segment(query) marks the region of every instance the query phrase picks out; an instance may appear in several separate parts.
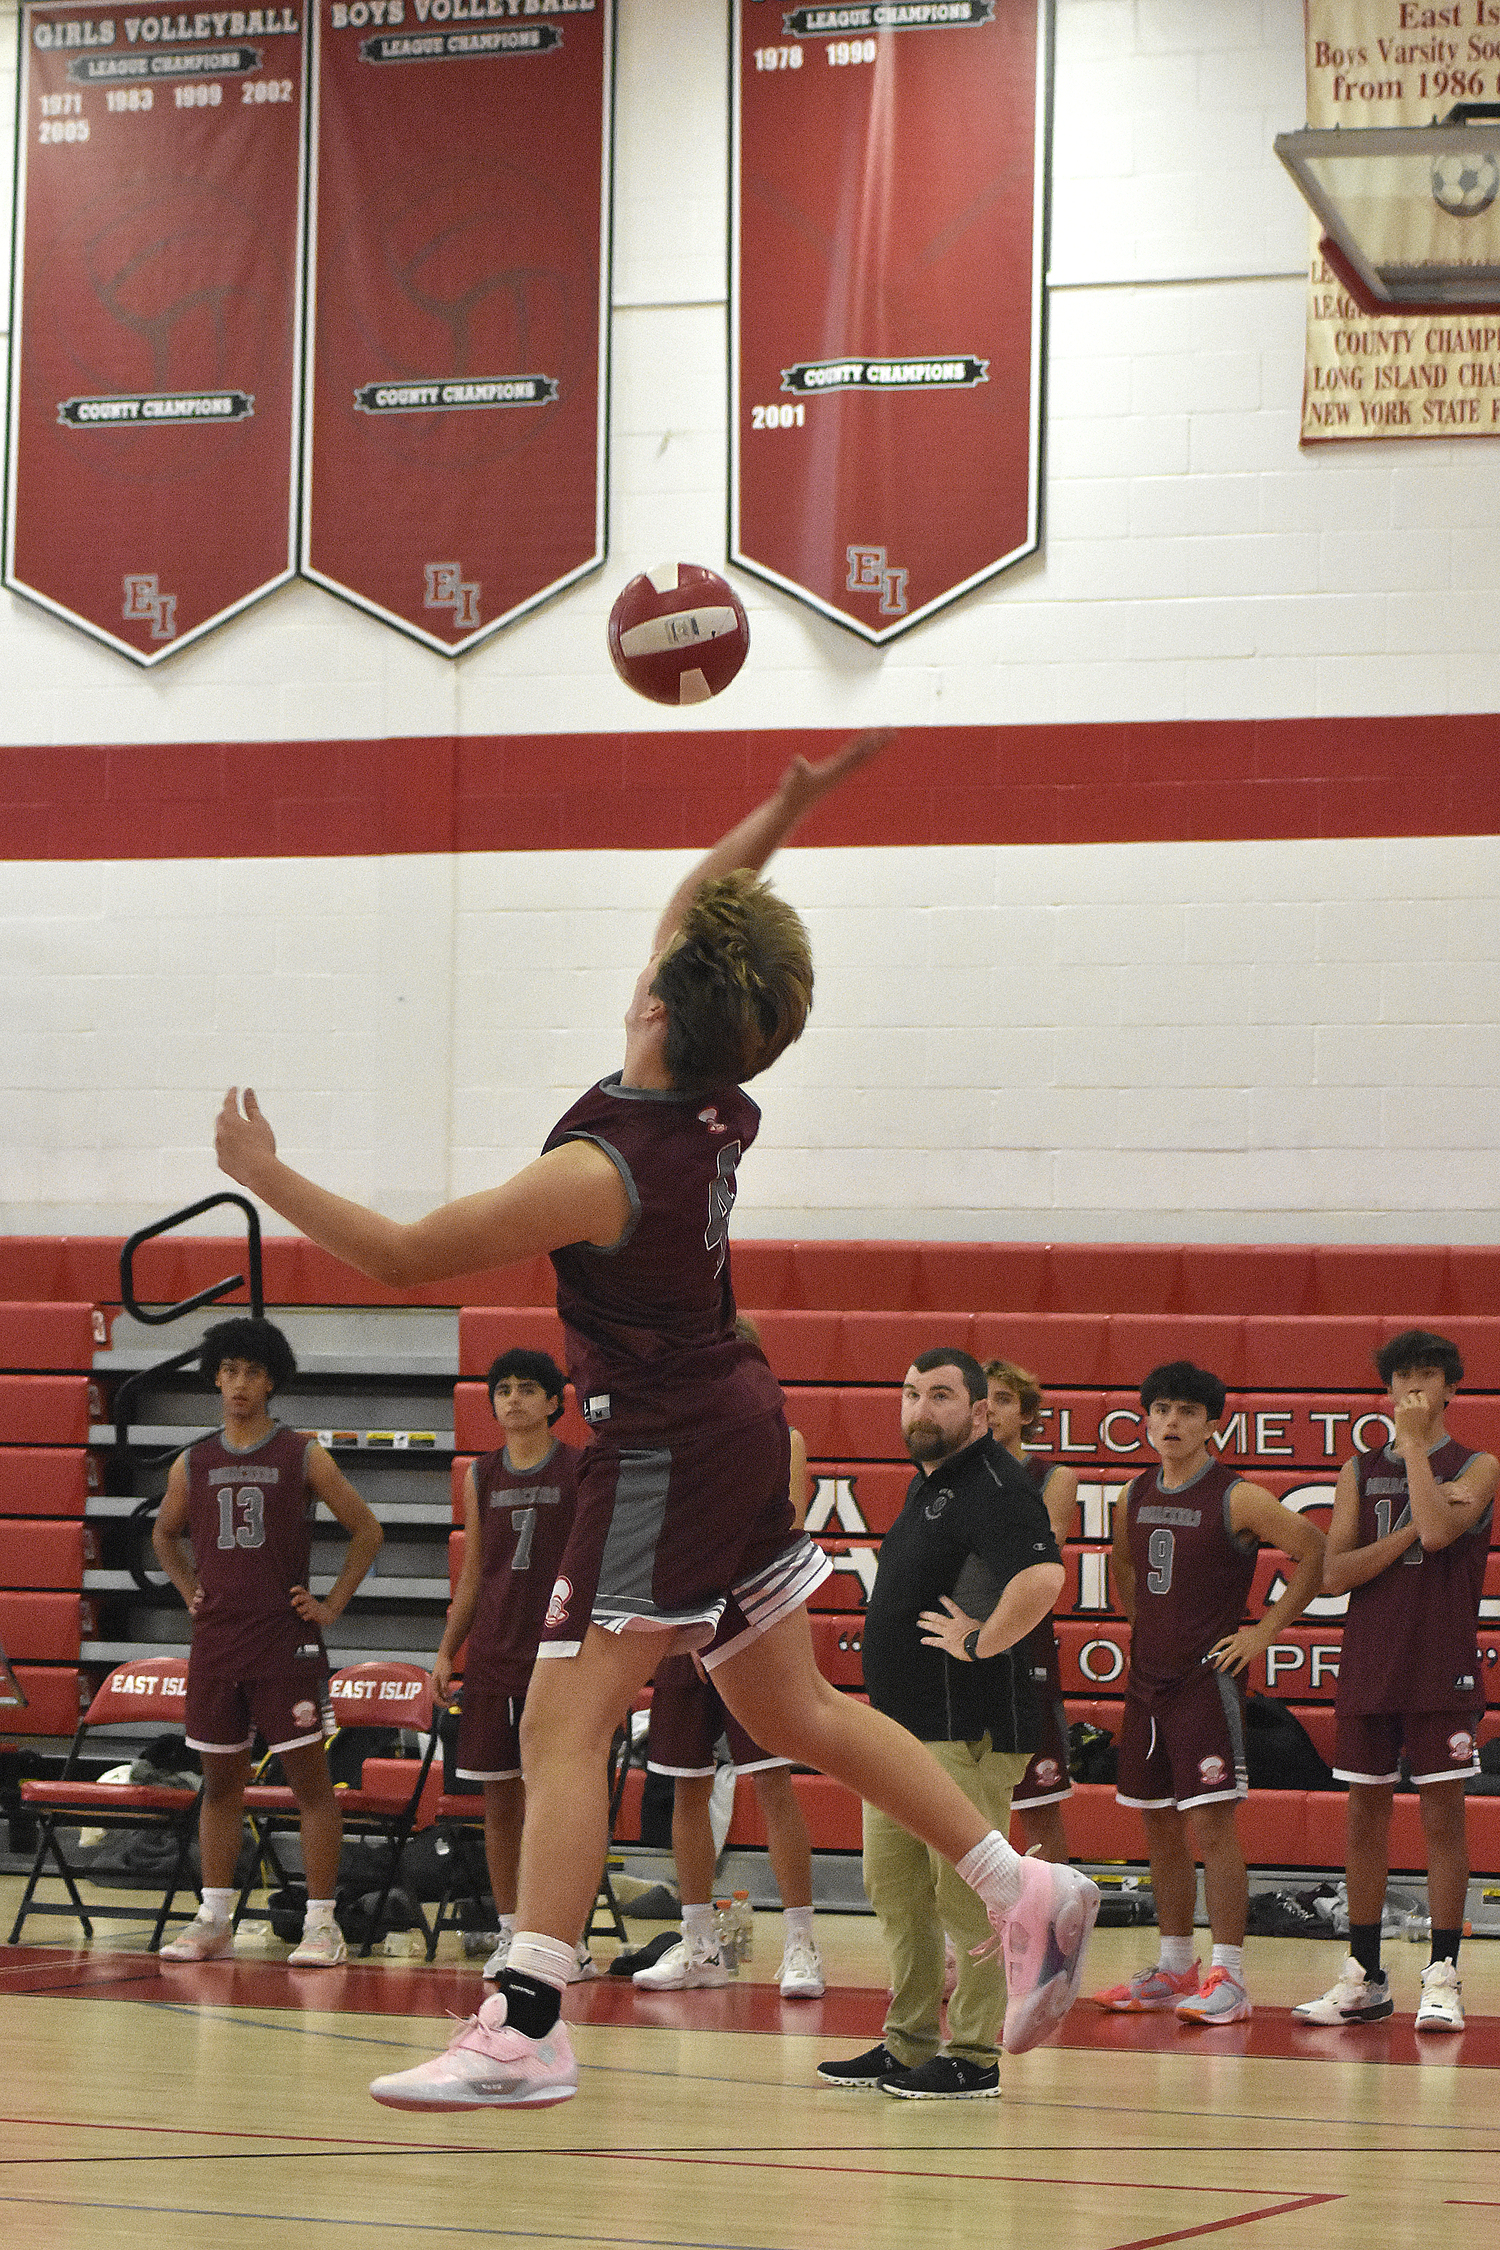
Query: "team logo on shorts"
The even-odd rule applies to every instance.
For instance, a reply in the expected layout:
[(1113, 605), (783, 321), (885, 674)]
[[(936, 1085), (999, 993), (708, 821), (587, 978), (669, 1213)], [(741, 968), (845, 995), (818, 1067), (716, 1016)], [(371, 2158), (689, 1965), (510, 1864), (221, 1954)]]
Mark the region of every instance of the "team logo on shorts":
[(562, 1625), (567, 1620), (569, 1604), (573, 1590), (570, 1582), (565, 1576), (559, 1576), (555, 1582), (549, 1602), (545, 1623), (548, 1628)]
[(1033, 1771), (1036, 1783), (1047, 1788), (1055, 1787), (1062, 1778), (1057, 1760), (1049, 1757), (1036, 1761)]
[(1474, 1738), (1469, 1731), (1460, 1729), (1455, 1731), (1448, 1739), (1449, 1752), (1455, 1761), (1472, 1761), (1474, 1749)]
[(1205, 1787), (1215, 1787), (1221, 1785), (1227, 1777), (1227, 1769), (1222, 1758), (1216, 1754), (1211, 1754), (1201, 1759), (1198, 1768), (1200, 1780)]
[(317, 1708), (314, 1703), (308, 1700), (302, 1700), (294, 1704), (292, 1714), (294, 1722), (299, 1728), (308, 1728), (314, 1725), (318, 1717)]

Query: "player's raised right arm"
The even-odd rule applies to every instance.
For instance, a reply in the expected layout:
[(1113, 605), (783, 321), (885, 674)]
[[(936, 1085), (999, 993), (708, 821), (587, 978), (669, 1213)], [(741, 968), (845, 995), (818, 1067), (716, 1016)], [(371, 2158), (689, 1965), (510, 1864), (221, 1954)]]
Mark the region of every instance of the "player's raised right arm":
[(452, 1202), (413, 1222), (396, 1221), (322, 1187), (285, 1164), (276, 1153), (275, 1136), (251, 1089), (246, 1087), (242, 1109), (237, 1089), (230, 1089), (216, 1121), (215, 1142), (219, 1167), (308, 1237), (371, 1278), (397, 1288), (509, 1263), (583, 1240), (607, 1247), (619, 1239), (631, 1217), (626, 1192), (616, 1168), (595, 1144), (573, 1139), (546, 1153), (501, 1186)]

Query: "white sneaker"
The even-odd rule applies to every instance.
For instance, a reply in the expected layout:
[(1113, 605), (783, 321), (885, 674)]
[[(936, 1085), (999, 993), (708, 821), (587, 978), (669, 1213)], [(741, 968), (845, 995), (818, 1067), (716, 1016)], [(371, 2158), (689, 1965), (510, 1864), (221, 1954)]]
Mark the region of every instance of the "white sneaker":
[(787, 1937), (778, 1977), (781, 1996), (787, 1999), (819, 1999), (826, 1992), (823, 1968), (818, 1947), (810, 1935), (795, 1931)]
[(494, 1981), (507, 1965), (512, 1942), (513, 1932), (509, 1930), (501, 1930), (494, 1949), (486, 1961), (482, 1974), (484, 1981)]
[(690, 1943), (684, 1936), (654, 1964), (634, 1973), (632, 1983), (641, 1989), (662, 1991), (724, 1986), (730, 1981), (730, 1973), (717, 1944)]
[(160, 1947), (158, 1959), (173, 1962), (200, 1961), (228, 1954), (232, 1950), (233, 1933), (230, 1921), (220, 1921), (205, 1907), (200, 1907), (198, 1914), (176, 1938)]
[(1422, 1995), (1415, 2021), (1417, 2031), (1461, 2032), (1465, 2025), (1460, 1983), (1454, 1964), (1447, 1960), (1438, 1960), (1431, 1963), (1421, 1977)]
[(1322, 1997), (1294, 2007), (1291, 2014), (1299, 2021), (1319, 2025), (1359, 2024), (1392, 2016), (1394, 2006), (1386, 1973), (1371, 1977), (1351, 1955), (1342, 1964), (1338, 1980)]
[(347, 1949), (336, 1922), (332, 1921), (305, 1928), (299, 1944), (287, 1957), (287, 1965), (299, 1967), (329, 1967), (341, 1965), (347, 1961)]
[(589, 1950), (586, 1941), (580, 1941), (575, 1951), (575, 1961), (567, 1980), (570, 1985), (595, 1979), (599, 1976), (600, 1972)]

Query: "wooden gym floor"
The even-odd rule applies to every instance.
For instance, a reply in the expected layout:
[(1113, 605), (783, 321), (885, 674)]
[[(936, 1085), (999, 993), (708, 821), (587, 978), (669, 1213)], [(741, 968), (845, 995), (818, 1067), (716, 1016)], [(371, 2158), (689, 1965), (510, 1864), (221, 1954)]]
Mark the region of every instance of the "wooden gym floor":
[[(647, 1996), (616, 1980), (573, 1988), (566, 2005), (584, 2071), (579, 2097), (551, 2111), (407, 2117), (369, 2102), (366, 2081), (436, 2051), (481, 1995), (477, 1963), (378, 1960), (331, 1972), (288, 1972), (280, 1948), (200, 1967), (164, 1967), (103, 1925), (90, 1949), (67, 1921), (34, 1924), (48, 1941), (0, 1951), (0, 2235), (9, 2250), (262, 2250), (309, 2247), (537, 2245), (547, 2250), (960, 2250), (999, 2242), (1058, 2250), (1144, 2250), (1226, 2234), (1249, 2250), (1392, 2250), (1430, 2238), (1442, 2250), (1490, 2250), (1500, 2218), (1500, 1945), (1473, 1939), (1461, 1959), (1469, 2027), (1460, 2038), (1414, 2038), (1411, 2019), (1425, 1950), (1398, 1940), (1386, 1947), (1399, 2012), (1389, 2024), (1326, 2033), (1293, 2026), (1288, 2008), (1333, 1981), (1342, 1945), (1251, 1939), (1252, 2023), (1209, 2034), (1077, 2008), (1052, 2046), (1003, 2064), (1000, 2102), (916, 2104), (822, 2087), (816, 2061), (874, 2043), (882, 2023), (884, 1971), (877, 1930), (868, 1916), (819, 1917), (829, 1991), (822, 2003), (782, 2004), (774, 1985), (780, 1918), (760, 1915), (755, 1962), (724, 1992)], [(1098, 1932), (1085, 1985), (1113, 1982), (1156, 1953), (1154, 1931)], [(2, 1878), (0, 1914), (12, 1919), (20, 1879)]]

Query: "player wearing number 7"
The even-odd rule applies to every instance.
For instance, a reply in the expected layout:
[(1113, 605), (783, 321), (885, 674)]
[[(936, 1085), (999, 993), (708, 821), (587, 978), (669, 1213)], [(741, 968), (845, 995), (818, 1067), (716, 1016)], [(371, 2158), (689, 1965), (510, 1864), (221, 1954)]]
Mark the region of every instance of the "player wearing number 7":
[[(1249, 1882), (1236, 1824), (1237, 1804), (1247, 1793), (1243, 1676), (1320, 1589), (1325, 1541), (1319, 1530), (1219, 1458), (1210, 1444), (1227, 1397), (1219, 1377), (1182, 1360), (1153, 1369), (1140, 1388), (1149, 1441), (1161, 1465), (1134, 1478), (1116, 1507), (1112, 1558), (1115, 1596), (1133, 1628), (1119, 1756), (1117, 1799), (1143, 1812), (1161, 1940), (1159, 1962), (1094, 1999), (1114, 2013), (1174, 2011), (1184, 2024), (1219, 2026), (1251, 2016), (1243, 1962)], [(1287, 1553), (1294, 1566), (1283, 1592), (1254, 1625), (1242, 1623), (1260, 1543)], [(1194, 1842), (1202, 1859), (1213, 1950), (1209, 1974), (1200, 1986), (1192, 1936), (1196, 1898)]]
[[(270, 1416), (270, 1396), (295, 1373), (295, 1358), (282, 1332), (264, 1319), (243, 1317), (217, 1324), (205, 1334), (200, 1367), (220, 1392), (224, 1425), (176, 1457), (152, 1533), (155, 1552), (193, 1618), (186, 1709), (186, 1740), (202, 1757), (204, 1784), (199, 1827), (202, 1904), (197, 1918), (159, 1954), (164, 1961), (201, 1961), (230, 1951), (235, 1866), (241, 1845), (244, 1794), (257, 1730), (277, 1757), (298, 1802), (308, 1901), (302, 1939), (288, 1959), (295, 1966), (332, 1966), (346, 1957), (333, 1912), (343, 1824), (323, 1745), (333, 1728), (322, 1627), (336, 1620), (367, 1573), (384, 1538), (376, 1517), (321, 1445)], [(309, 1589), (312, 1520), (320, 1500), (349, 1534), (348, 1554), (332, 1589), (320, 1600)]]

